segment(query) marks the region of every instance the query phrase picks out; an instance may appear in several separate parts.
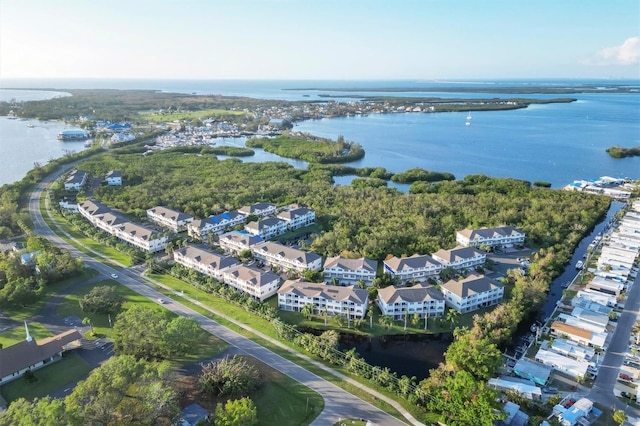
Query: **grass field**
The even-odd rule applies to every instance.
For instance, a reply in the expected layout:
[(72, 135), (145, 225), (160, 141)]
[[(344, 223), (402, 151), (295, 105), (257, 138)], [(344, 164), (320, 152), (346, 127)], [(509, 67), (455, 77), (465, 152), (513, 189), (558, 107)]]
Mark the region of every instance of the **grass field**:
[[(23, 323), (15, 328), (0, 332), (0, 344), (5, 348), (26, 339), (26, 331)], [(43, 325), (37, 322), (31, 322), (27, 321), (30, 335), (35, 341), (53, 336), (53, 334)]]
[(32, 400), (36, 397), (42, 397), (63, 386), (69, 384), (86, 376), (91, 370), (88, 364), (78, 355), (72, 352), (64, 355), (62, 359), (53, 364), (33, 372), (38, 381), (34, 383), (28, 383), (23, 376), (2, 386), (1, 391), (4, 398), (9, 402), (22, 397), (28, 400)]
[(85, 268), (82, 272), (76, 275), (47, 285), (44, 292), (37, 302), (25, 307), (8, 307), (3, 310), (9, 317), (15, 320), (20, 321), (26, 320), (36, 315), (43, 306), (48, 298), (65, 289), (88, 280), (98, 275), (97, 271), (87, 268)]
[[(65, 318), (69, 316), (75, 316), (81, 319), (86, 317), (91, 319), (96, 334), (110, 338), (112, 329), (109, 323), (109, 315), (105, 314), (100, 314), (86, 313), (81, 310), (79, 303), (83, 296), (90, 292), (95, 287), (105, 285), (115, 287), (119, 294), (121, 294), (125, 300), (123, 306), (123, 310), (134, 305), (147, 307), (156, 310), (164, 312), (169, 312), (158, 303), (136, 293), (124, 286), (112, 280), (105, 280), (90, 285), (79, 288), (74, 292), (66, 296), (57, 308), (57, 313), (60, 318)], [(177, 365), (182, 365), (210, 358), (226, 349), (227, 344), (204, 330), (200, 329), (200, 334), (197, 340), (199, 344), (194, 346), (193, 352), (171, 360)], [(111, 315), (112, 324), (116, 319), (116, 315)]]
[(140, 113), (145, 120), (156, 122), (170, 122), (178, 120), (190, 120), (203, 118), (207, 118), (215, 116), (235, 116), (244, 115), (245, 113), (241, 111), (236, 111), (217, 109), (206, 109), (208, 110), (193, 111), (189, 111), (169, 113), (143, 112)]

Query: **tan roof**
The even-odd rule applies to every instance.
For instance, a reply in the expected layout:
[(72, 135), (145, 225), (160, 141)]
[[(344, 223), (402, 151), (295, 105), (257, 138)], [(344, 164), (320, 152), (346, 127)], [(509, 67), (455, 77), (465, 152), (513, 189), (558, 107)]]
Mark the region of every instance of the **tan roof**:
[(215, 269), (223, 269), (240, 263), (235, 258), (227, 256), (222, 256), (216, 253), (214, 253), (192, 246), (186, 246), (174, 251), (180, 255), (205, 265), (211, 266)]
[(120, 230), (134, 237), (142, 240), (149, 241), (156, 238), (157, 236), (156, 232), (143, 226), (129, 222), (122, 224), (119, 228)]
[(448, 263), (454, 263), (463, 260), (473, 258), (477, 256), (483, 254), (474, 247), (468, 247), (458, 246), (454, 248), (449, 250), (441, 249), (434, 253), (433, 257), (437, 259), (441, 259)]
[(447, 290), (461, 298), (465, 298), (475, 294), (483, 293), (493, 289), (503, 287), (503, 285), (482, 275), (472, 274), (459, 281), (451, 279), (442, 285), (442, 288)]
[(51, 337), (38, 341), (33, 341), (29, 342), (25, 340), (6, 348), (0, 349), (0, 378), (8, 376), (23, 369), (49, 358), (66, 349), (65, 346), (82, 338), (82, 336), (77, 330), (73, 329)]
[(384, 261), (384, 264), (395, 272), (400, 272), (409, 268), (414, 269), (419, 269), (426, 268), (430, 266), (441, 266), (441, 264), (434, 259), (428, 255), (424, 255), (414, 254), (413, 256), (404, 258), (393, 257)]
[(277, 217), (288, 221), (292, 220), (298, 217), (305, 216), (312, 212), (311, 210), (305, 207), (299, 207), (290, 210), (281, 212), (277, 214)]
[(330, 257), (325, 260), (324, 267), (325, 269), (330, 268), (339, 267), (345, 270), (356, 271), (364, 269), (371, 272), (376, 272), (377, 268), (377, 261), (365, 258), (350, 259), (338, 256), (334, 257)]
[(98, 201), (92, 200), (87, 200), (79, 204), (79, 208), (83, 210), (88, 212), (92, 216), (111, 212), (111, 209), (107, 206)]
[(260, 243), (264, 241), (262, 237), (258, 236), (250, 235), (245, 233), (241, 233), (234, 231), (222, 235), (219, 237), (219, 241), (232, 241), (238, 244), (242, 244), (248, 248), (256, 244)]
[(344, 301), (348, 301), (363, 305), (368, 299), (368, 291), (365, 289), (361, 289), (354, 286), (334, 286), (318, 283), (313, 283), (297, 280), (288, 280), (278, 289), (278, 294), (286, 294), (291, 293), (310, 298), (324, 298), (325, 300)]
[(565, 333), (569, 335), (572, 335), (591, 340), (592, 336), (592, 332), (581, 328), (570, 325), (560, 321), (554, 321), (550, 328), (560, 334)]
[(241, 265), (240, 265), (223, 272), (224, 275), (231, 275), (242, 281), (246, 282), (255, 286), (261, 287), (271, 283), (276, 280), (279, 280), (279, 276), (271, 272), (265, 272), (261, 270)]
[(470, 240), (474, 240), (479, 237), (483, 238), (504, 237), (510, 236), (516, 234), (521, 234), (523, 233), (510, 226), (502, 226), (500, 227), (496, 227), (490, 228), (484, 227), (477, 229), (464, 229), (458, 232)]
[(297, 261), (307, 265), (321, 258), (320, 256), (314, 252), (309, 252), (297, 249), (277, 243), (268, 241), (255, 247), (253, 251), (263, 253), (269, 253), (274, 255), (278, 255), (287, 259)]
[(182, 212), (174, 210), (164, 206), (157, 206), (146, 211), (149, 213), (155, 214), (176, 222), (189, 219), (192, 219), (192, 216)]
[(444, 300), (444, 296), (438, 289), (431, 285), (417, 284), (411, 287), (399, 287), (389, 286), (378, 290), (378, 294), (383, 301), (387, 304), (392, 304), (402, 302), (417, 303), (432, 300)]

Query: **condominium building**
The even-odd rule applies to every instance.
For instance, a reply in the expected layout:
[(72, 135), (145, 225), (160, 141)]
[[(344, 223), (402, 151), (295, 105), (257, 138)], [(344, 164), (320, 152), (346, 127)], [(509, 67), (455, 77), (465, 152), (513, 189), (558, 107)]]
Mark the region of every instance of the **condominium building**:
[(147, 216), (149, 220), (161, 226), (169, 229), (177, 233), (187, 229), (187, 225), (193, 221), (193, 217), (187, 214), (162, 206), (158, 206), (147, 210)]
[(525, 233), (510, 226), (503, 226), (491, 228), (484, 227), (477, 229), (466, 229), (457, 232), (456, 241), (461, 245), (466, 247), (471, 246), (477, 247), (484, 245), (491, 247), (512, 247), (516, 245), (524, 244), (525, 238)]
[(260, 259), (273, 266), (280, 267), (283, 271), (291, 270), (301, 272), (308, 270), (320, 270), (322, 266), (322, 258), (318, 254), (297, 249), (277, 243), (271, 242), (264, 242), (264, 243), (253, 246), (252, 251), (255, 258)]
[(214, 278), (220, 281), (222, 281), (224, 271), (232, 267), (239, 266), (240, 262), (235, 258), (227, 256), (222, 256), (218, 254), (192, 246), (187, 246), (178, 249), (173, 252), (175, 262), (184, 266), (189, 269), (193, 269), (203, 274)]
[(440, 317), (444, 314), (445, 308), (444, 294), (432, 285), (417, 284), (411, 287), (397, 287), (391, 286), (379, 289), (377, 299), (378, 305), (383, 315), (391, 315), (397, 320), (404, 318), (405, 315), (411, 315), (418, 314), (420, 318), (429, 317)]
[(324, 280), (328, 283), (342, 285), (353, 285), (360, 281), (364, 282), (366, 286), (371, 286), (376, 276), (378, 261), (365, 258), (350, 259), (339, 256), (327, 258), (324, 263)]
[(223, 273), (223, 279), (224, 283), (250, 295), (257, 300), (263, 301), (276, 293), (280, 282), (280, 277), (272, 272), (267, 272), (251, 267), (241, 265), (226, 269)]
[(333, 286), (317, 283), (313, 283), (297, 280), (287, 280), (278, 291), (278, 308), (282, 310), (300, 312), (305, 305), (313, 305), (315, 313), (320, 314), (326, 310), (328, 315), (347, 315), (353, 318), (363, 318), (367, 311), (368, 299), (368, 293), (366, 289), (362, 289), (352, 286), (340, 287), (342, 286)]
[(414, 254), (413, 256), (403, 258), (393, 257), (383, 261), (384, 268), (384, 272), (399, 280), (401, 283), (414, 282), (425, 282), (430, 277), (438, 275), (443, 268), (442, 265), (429, 255), (424, 255)]
[(458, 281), (452, 279), (442, 285), (441, 289), (444, 295), (446, 304), (461, 313), (465, 313), (496, 304), (502, 300), (504, 293), (504, 285), (486, 277), (483, 275), (471, 274), (468, 276)]

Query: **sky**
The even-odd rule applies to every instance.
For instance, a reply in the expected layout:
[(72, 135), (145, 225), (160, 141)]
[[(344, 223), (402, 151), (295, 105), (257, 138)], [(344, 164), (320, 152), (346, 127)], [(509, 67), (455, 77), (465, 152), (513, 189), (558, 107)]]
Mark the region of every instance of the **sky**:
[(340, 79), (345, 80), (531, 78), (640, 78), (640, 0), (231, 0), (115, 0), (101, 1), (79, 0), (0, 0), (0, 79), (29, 78), (170, 79)]

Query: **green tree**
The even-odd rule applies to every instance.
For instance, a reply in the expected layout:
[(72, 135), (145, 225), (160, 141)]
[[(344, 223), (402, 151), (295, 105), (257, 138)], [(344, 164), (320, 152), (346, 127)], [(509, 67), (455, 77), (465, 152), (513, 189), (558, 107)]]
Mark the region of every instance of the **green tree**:
[(380, 324), (381, 325), (387, 328), (387, 330), (391, 328), (393, 326), (394, 320), (393, 316), (389, 315), (381, 315), (378, 320)]
[(251, 364), (244, 358), (237, 356), (231, 358), (227, 357), (221, 360), (210, 362), (202, 366), (202, 371), (198, 379), (198, 385), (201, 391), (210, 395), (235, 397), (247, 394), (259, 386), (261, 382), (261, 375), (257, 368)]
[(91, 335), (95, 335), (92, 321), (89, 317), (85, 317), (82, 321), (82, 324), (89, 325), (91, 330)]
[(455, 322), (456, 322), (460, 315), (460, 313), (456, 310), (452, 308), (451, 308), (446, 312), (445, 317), (446, 321), (450, 323), (450, 328), (453, 329), (454, 327)]
[(308, 320), (312, 317), (314, 310), (314, 305), (312, 304), (305, 304), (301, 309), (300, 311), (304, 317), (304, 318)]
[(220, 403), (217, 404), (215, 415), (215, 424), (218, 426), (237, 426), (239, 425), (254, 426), (258, 424), (258, 414), (256, 406), (251, 399), (246, 397), (235, 400), (228, 400), (224, 406)]
[(502, 412), (496, 397), (497, 393), (488, 387), (484, 382), (474, 380), (473, 376), (465, 371), (459, 371), (446, 376), (442, 385), (433, 385), (423, 391), (430, 395), (427, 402), (427, 409), (440, 414), (440, 421), (450, 426), (492, 426), (494, 421), (506, 418), (506, 413)]
[(136, 360), (133, 356), (114, 356), (92, 372), (86, 380), (79, 382), (72, 392), (65, 400), (68, 414), (74, 424), (159, 424), (171, 421), (179, 411), (176, 392), (171, 385), (171, 378), (167, 377), (170, 366), (166, 364), (153, 365), (143, 360)]
[(616, 410), (615, 412), (614, 410), (612, 417), (614, 422), (619, 425), (623, 425), (627, 420), (627, 416), (624, 411), (620, 410)]
[(27, 426), (38, 426), (61, 425), (70, 423), (67, 415), (65, 405), (63, 399), (53, 399), (48, 396), (40, 399), (36, 397), (31, 403), (23, 398), (19, 398), (11, 403), (6, 410), (0, 412), (0, 424), (4, 425)]
[(117, 313), (120, 309), (125, 299), (119, 294), (114, 286), (106, 286), (101, 286), (95, 287), (79, 301), (81, 309), (85, 312), (106, 314), (111, 313)]
[(470, 331), (466, 330), (459, 334), (455, 341), (451, 343), (445, 354), (445, 358), (448, 365), (458, 371), (464, 370), (472, 374), (478, 381), (487, 380), (496, 374), (502, 364), (502, 354), (496, 345), (486, 338), (476, 340)]

